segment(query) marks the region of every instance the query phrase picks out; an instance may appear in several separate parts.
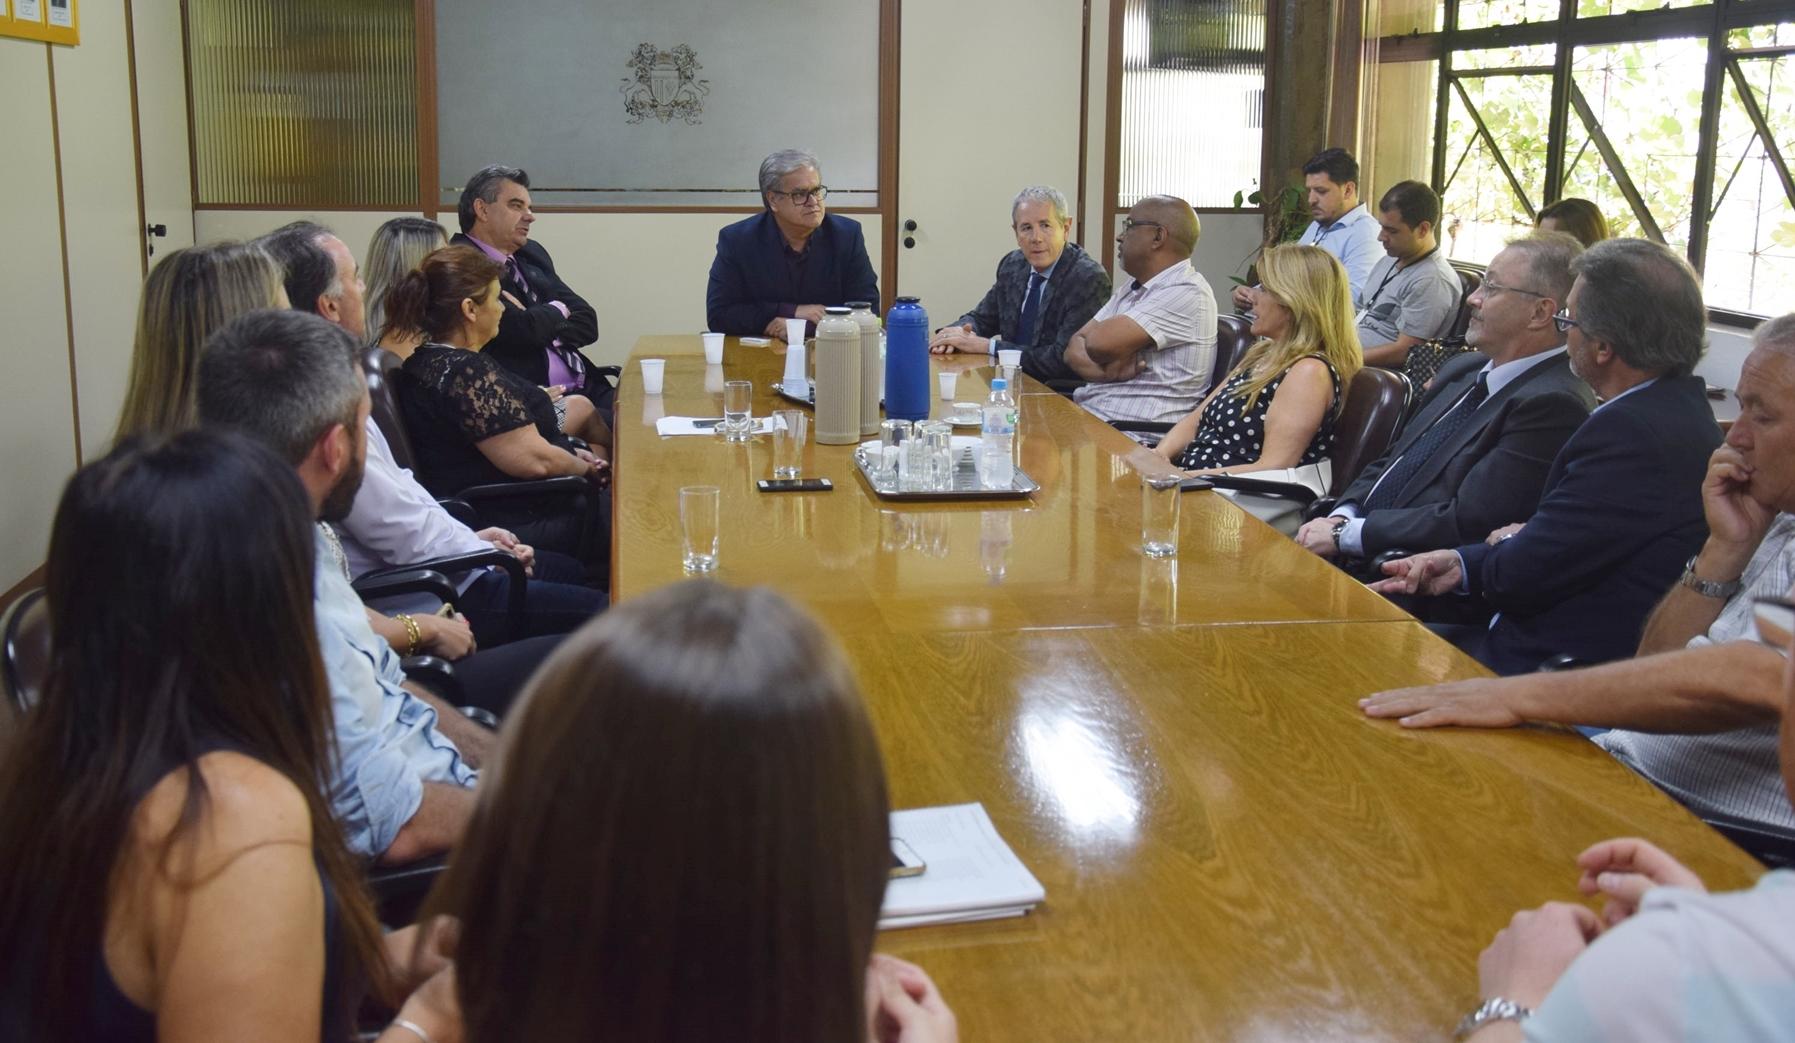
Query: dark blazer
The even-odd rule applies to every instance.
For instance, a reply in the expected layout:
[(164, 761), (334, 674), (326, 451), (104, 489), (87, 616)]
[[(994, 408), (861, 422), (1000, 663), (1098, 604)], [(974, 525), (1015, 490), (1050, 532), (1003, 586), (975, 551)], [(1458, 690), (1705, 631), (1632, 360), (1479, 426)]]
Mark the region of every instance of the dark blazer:
[[(1566, 353), (1527, 369), (1480, 405), (1462, 429), (1434, 451), (1429, 460), (1398, 490), (1396, 504), (1366, 514), (1361, 533), (1364, 556), (1370, 558), (1396, 547), (1418, 552), (1481, 541), (1492, 529), (1528, 519), (1535, 511), (1552, 462), (1595, 405), (1594, 393), (1570, 371)], [(1393, 449), (1367, 467), (1339, 499), (1361, 507), (1379, 480), (1472, 386), (1489, 358), (1472, 351), (1447, 362)]]
[[(527, 306), (521, 309), (506, 301), (497, 336), (480, 350), (510, 371), (541, 387), (548, 383), (547, 349), (558, 338), (564, 348), (577, 350), (596, 341), (598, 334), (596, 310), (561, 280), (547, 251), (532, 239), (513, 255), (538, 302), (532, 305), (524, 287), (508, 275), (501, 275), (501, 287)], [(465, 234), (457, 233), (450, 243), (477, 247)], [(549, 302), (558, 300), (569, 309), (566, 318)], [(594, 364), (582, 354), (589, 375)]]
[(803, 304), (842, 305), (851, 300), (870, 300), (876, 313), (882, 313), (877, 282), (867, 254), (862, 227), (855, 221), (832, 214), (825, 215), (822, 225), (811, 235), (801, 260), (790, 252), (770, 210), (727, 226), (720, 231), (706, 295), (707, 321), (710, 331), (760, 337), (775, 317), (793, 317), (796, 308)]
[(1029, 344), (1015, 339), (1032, 268), (1019, 248), (1000, 260), (994, 284), (975, 308), (956, 320), (955, 325), (970, 325), (980, 337), (1000, 336), (1002, 347), (1023, 351), (1022, 369), (1040, 381), (1055, 379), (1082, 380), (1062, 359), (1066, 343), (1109, 299), (1112, 287), (1109, 275), (1097, 261), (1076, 244), (1067, 243), (1043, 288), (1035, 332)]
[(1530, 672), (1552, 654), (1567, 653), (1595, 663), (1633, 656), (1649, 611), (1676, 582), (1689, 558), (1698, 552), (1707, 535), (1700, 490), (1711, 454), (1722, 438), (1698, 376), (1667, 377), (1594, 411), (1553, 462), (1539, 506), (1518, 535), (1491, 547), (1481, 541), (1460, 547), (1470, 594), (1501, 614), (1492, 627), (1476, 634), (1462, 647), (1503, 675)]

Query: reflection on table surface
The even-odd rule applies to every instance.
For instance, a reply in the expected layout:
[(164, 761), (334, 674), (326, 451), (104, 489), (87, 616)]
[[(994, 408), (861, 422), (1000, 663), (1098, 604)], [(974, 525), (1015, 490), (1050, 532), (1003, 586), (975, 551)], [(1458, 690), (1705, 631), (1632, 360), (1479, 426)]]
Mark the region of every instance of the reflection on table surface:
[[(1021, 404), (1022, 466), (1044, 486), (1029, 502), (942, 505), (881, 502), (855, 476), (846, 447), (809, 446), (804, 473), (834, 479), (830, 494), (759, 494), (752, 482), (770, 473), (770, 444), (656, 436), (655, 415), (718, 415), (722, 373), (706, 372), (695, 336), (643, 339), (637, 355), (668, 358), (665, 394), (645, 399), (633, 364), (620, 388), (614, 589), (621, 599), (679, 579), (677, 487), (717, 483), (724, 495), (720, 579), (775, 586), (808, 605), (841, 639), (865, 688), (899, 807), (983, 801), (1000, 831), (1047, 889), (1047, 903), (1026, 919), (887, 932), (879, 947), (925, 964), (956, 1010), (965, 1040), (1438, 1039), (1477, 1001), (1475, 955), (1517, 909), (1574, 896), (1575, 853), (1608, 835), (1650, 835), (1721, 889), (1745, 885), (1756, 864), (1576, 734), (1551, 730), (1409, 732), (1361, 717), (1354, 700), (1384, 688), (1482, 675), (1481, 668), (1385, 602), (1211, 492), (1185, 493), (1179, 555), (1156, 561), (1139, 553), (1140, 494), (1127, 439), (1026, 378)], [(774, 408), (782, 352), (730, 340), (722, 372), (756, 383), (755, 414)], [(983, 398), (990, 360), (949, 355), (931, 365), (963, 370), (958, 399)]]

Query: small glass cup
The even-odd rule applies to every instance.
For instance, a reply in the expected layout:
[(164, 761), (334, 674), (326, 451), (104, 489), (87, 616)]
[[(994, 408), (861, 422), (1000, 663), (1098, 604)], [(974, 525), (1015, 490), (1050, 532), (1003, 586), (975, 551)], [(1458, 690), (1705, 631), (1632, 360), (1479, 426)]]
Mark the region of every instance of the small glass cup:
[(750, 440), (753, 431), (752, 404), (752, 383), (748, 381), (726, 381), (724, 385), (723, 414), (722, 427), (726, 441), (743, 442)]
[(916, 423), (916, 438), (924, 444), (926, 453), (927, 473), (926, 483), (929, 488), (939, 491), (952, 489), (955, 463), (952, 452), (952, 425), (946, 421), (930, 420)]
[(682, 564), (687, 573), (708, 574), (717, 569), (720, 532), (720, 489), (716, 486), (689, 486), (679, 488), (679, 508), (682, 542)]
[(808, 437), (809, 415), (806, 411), (798, 409), (783, 409), (772, 412), (775, 419), (773, 431), (773, 475), (774, 479), (797, 478), (801, 476), (803, 451)]
[(663, 390), (665, 359), (641, 359), (640, 363), (644, 395), (660, 395)]
[(705, 358), (707, 365), (719, 365), (723, 362), (725, 334), (715, 332), (706, 332), (701, 334)]
[(1178, 548), (1182, 474), (1142, 475), (1142, 550), (1148, 557), (1163, 558), (1175, 555)]

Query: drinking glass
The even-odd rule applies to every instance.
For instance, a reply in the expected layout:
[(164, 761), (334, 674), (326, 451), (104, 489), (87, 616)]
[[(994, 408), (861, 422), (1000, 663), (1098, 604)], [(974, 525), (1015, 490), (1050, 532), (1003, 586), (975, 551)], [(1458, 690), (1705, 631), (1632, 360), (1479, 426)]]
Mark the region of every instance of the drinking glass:
[(726, 441), (745, 442), (752, 437), (753, 421), (751, 412), (752, 392), (752, 383), (748, 381), (726, 381), (724, 386), (723, 427)]
[(952, 425), (945, 421), (931, 420), (919, 422), (916, 426), (916, 437), (926, 446), (927, 474), (927, 487), (939, 491), (952, 489), (954, 470), (954, 460), (952, 450)]
[(689, 486), (679, 488), (679, 508), (682, 542), (682, 561), (684, 569), (691, 573), (711, 573), (717, 568), (720, 530), (720, 489), (716, 486)]
[(800, 477), (802, 469), (802, 455), (808, 437), (809, 415), (806, 411), (798, 409), (783, 409), (774, 411), (775, 422), (773, 432), (773, 478), (779, 479)]
[(1155, 558), (1169, 557), (1176, 553), (1179, 540), (1179, 521), (1182, 474), (1142, 476), (1142, 549), (1147, 556)]

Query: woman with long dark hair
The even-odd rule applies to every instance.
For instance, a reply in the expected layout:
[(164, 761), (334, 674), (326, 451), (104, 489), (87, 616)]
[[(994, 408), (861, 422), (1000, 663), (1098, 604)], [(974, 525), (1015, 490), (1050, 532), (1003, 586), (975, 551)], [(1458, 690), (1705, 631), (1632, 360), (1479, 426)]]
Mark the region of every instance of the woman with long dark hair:
[(625, 603), (570, 637), (542, 668), (508, 722), (502, 752), (481, 790), (480, 805), (431, 906), (460, 920), (457, 971), (467, 1038), (475, 1043), (521, 1040), (630, 1041), (634, 1043), (844, 1043), (868, 1039), (939, 1043), (957, 1038), (953, 1016), (921, 969), (871, 952), (890, 862), (887, 795), (880, 751), (852, 677), (840, 653), (815, 622), (773, 591), (694, 582), (661, 589)]
[[(313, 534), (306, 497), (292, 468), (242, 436), (191, 431), (131, 439), (72, 477), (57, 512), (46, 572), (52, 643), (41, 703), (26, 714), (0, 755), (0, 1038), (101, 1043), (236, 1039), (287, 1041), (347, 1040), (361, 987), (371, 983), (390, 997), (394, 983), (360, 874), (331, 815), (324, 791), (334, 753), (329, 699), (312, 621)], [(404, 1004), (401, 1018), (453, 1037), (455, 1026), (447, 972)], [(381, 1040), (413, 1039), (397, 1025)]]

